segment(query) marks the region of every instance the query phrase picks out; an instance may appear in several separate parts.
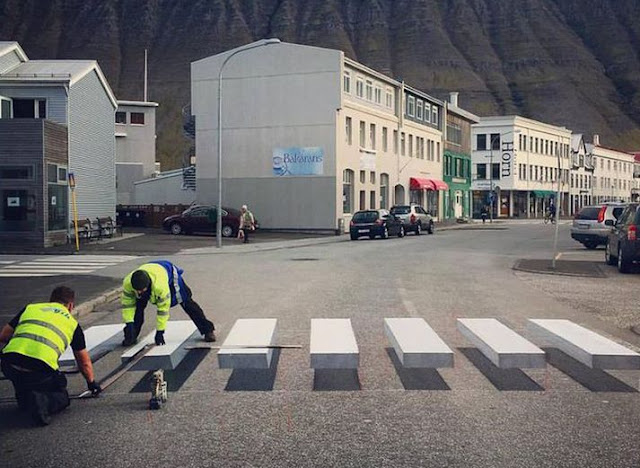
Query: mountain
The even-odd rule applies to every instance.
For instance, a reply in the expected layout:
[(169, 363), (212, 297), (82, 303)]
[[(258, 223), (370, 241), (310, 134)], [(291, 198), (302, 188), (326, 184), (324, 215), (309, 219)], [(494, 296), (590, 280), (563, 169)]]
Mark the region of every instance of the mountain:
[(158, 153), (164, 169), (179, 166), (189, 146), (182, 134), (182, 110), (190, 101), (190, 62), (265, 37), (277, 37), (284, 41), (340, 49), (351, 58), (438, 97), (445, 98), (449, 91), (460, 91), (460, 106), (479, 115), (516, 114), (565, 127), (588, 135), (599, 132), (603, 145), (630, 150), (640, 148), (640, 3), (636, 0), (311, 0), (0, 0), (0, 40), (18, 40), (31, 58), (96, 58), (119, 99), (142, 100), (144, 48), (149, 50), (149, 98), (160, 103), (158, 114)]

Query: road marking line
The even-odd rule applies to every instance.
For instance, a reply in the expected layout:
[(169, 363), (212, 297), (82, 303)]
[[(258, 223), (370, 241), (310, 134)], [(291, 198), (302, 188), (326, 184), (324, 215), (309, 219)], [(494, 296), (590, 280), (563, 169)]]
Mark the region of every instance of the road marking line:
[(555, 260), (557, 260), (564, 254), (561, 252), (559, 253), (555, 256)]
[(418, 317), (417, 309), (416, 308), (412, 301), (407, 298), (408, 294), (406, 289), (399, 287), (398, 290), (400, 296), (403, 304), (408, 313), (412, 317)]

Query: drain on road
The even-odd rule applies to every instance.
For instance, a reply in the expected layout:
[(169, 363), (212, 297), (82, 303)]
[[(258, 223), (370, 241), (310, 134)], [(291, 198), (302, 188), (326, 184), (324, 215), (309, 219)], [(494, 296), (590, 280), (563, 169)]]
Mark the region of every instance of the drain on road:
[(317, 261), (320, 259), (318, 258), (303, 257), (301, 258), (292, 258), (291, 261)]

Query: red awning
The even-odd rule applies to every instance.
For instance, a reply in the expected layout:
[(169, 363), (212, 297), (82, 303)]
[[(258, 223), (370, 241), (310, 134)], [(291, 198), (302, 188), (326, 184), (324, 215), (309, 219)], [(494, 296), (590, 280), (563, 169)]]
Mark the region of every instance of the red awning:
[(414, 178), (410, 178), (410, 190), (448, 190), (448, 185), (443, 181), (435, 179)]

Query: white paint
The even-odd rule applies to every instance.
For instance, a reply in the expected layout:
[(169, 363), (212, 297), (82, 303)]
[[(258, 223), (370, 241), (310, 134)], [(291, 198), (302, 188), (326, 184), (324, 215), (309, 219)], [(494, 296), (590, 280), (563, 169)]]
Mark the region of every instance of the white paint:
[(400, 362), (407, 368), (430, 368), (453, 367), (453, 352), (446, 344), (422, 318), (385, 318), (384, 323), (386, 335), (393, 347)]
[[(238, 319), (234, 324), (217, 355), (220, 368), (269, 368), (271, 363), (273, 349), (265, 348), (255, 348), (255, 346), (266, 346), (273, 345), (275, 340), (277, 319)], [(223, 349), (227, 347), (253, 346), (251, 349)]]
[(357, 369), (359, 364), (359, 352), (358, 347), (352, 327), (350, 319), (311, 319), (311, 326), (310, 349), (311, 368), (318, 369)]
[[(92, 360), (104, 350), (116, 346), (119, 339), (118, 334), (123, 332), (123, 324), (116, 324), (114, 325), (101, 325), (91, 327), (84, 331), (86, 348)], [(59, 359), (59, 366), (67, 366), (75, 364), (75, 358), (72, 350), (69, 346)]]

